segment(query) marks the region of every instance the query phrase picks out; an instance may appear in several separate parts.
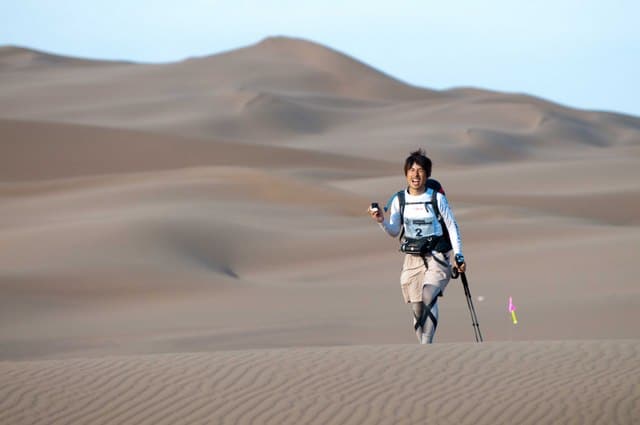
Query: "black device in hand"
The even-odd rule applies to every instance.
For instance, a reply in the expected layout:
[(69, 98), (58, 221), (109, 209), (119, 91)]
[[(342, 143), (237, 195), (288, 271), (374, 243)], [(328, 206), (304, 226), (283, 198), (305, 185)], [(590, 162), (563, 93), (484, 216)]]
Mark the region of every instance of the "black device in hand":
[(372, 203), (371, 204), (370, 209), (373, 210), (379, 211), (379, 207), (378, 203), (374, 202)]

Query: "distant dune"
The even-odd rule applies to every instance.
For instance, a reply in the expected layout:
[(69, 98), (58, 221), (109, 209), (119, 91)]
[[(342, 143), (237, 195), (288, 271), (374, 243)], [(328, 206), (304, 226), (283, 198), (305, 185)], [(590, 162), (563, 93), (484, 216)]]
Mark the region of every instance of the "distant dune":
[[(43, 53), (28, 52), (41, 66), (4, 72), (0, 79), (1, 94), (0, 117), (52, 121), (156, 131), (186, 136), (213, 137), (248, 143), (292, 144), (298, 147), (341, 153), (345, 150), (340, 140), (352, 140), (352, 149), (368, 148), (364, 155), (386, 160), (398, 148), (405, 150), (425, 139), (432, 140), (432, 151), (449, 161), (465, 163), (492, 160), (521, 160), (531, 156), (554, 156), (556, 151), (573, 151), (577, 145), (600, 147), (613, 143), (634, 144), (640, 129), (639, 119), (620, 115), (571, 110), (536, 98), (477, 90), (434, 91), (406, 85), (354, 59), (320, 45), (303, 40), (280, 37), (267, 39), (255, 45), (221, 54), (161, 65), (110, 63), (97, 63), (88, 69), (83, 61), (66, 58), (52, 59)], [(5, 48), (0, 60), (11, 69), (21, 63), (14, 50)], [(508, 140), (518, 140), (517, 147), (509, 145)], [(46, 68), (47, 77), (44, 81), (41, 74)], [(550, 153), (545, 147), (553, 145)]]
[[(639, 423), (640, 400), (638, 367), (640, 297), (635, 268), (640, 247), (640, 117), (570, 108), (531, 96), (463, 87), (440, 91), (408, 85), (336, 50), (305, 40), (277, 36), (240, 49), (173, 63), (147, 64), (72, 58), (13, 46), (0, 47), (0, 410), (0, 424), (127, 423), (319, 423), (442, 424)], [(442, 182), (462, 232), (470, 286), (486, 343), (475, 344), (467, 305), (459, 280), (451, 281), (442, 300), (436, 345), (417, 346), (408, 308), (402, 301), (398, 280), (401, 260), (397, 240), (387, 237), (365, 214), (370, 201), (383, 203), (406, 183), (401, 171), (405, 156), (421, 146), (434, 161), (434, 177)], [(519, 322), (514, 325), (507, 309), (509, 296), (516, 302)]]
[(360, 159), (355, 163), (353, 157), (336, 154), (313, 153), (303, 150), (284, 147), (250, 146), (216, 140), (208, 140), (180, 137), (155, 133), (64, 124), (0, 119), (0, 131), (5, 137), (3, 155), (0, 159), (0, 180), (5, 181), (19, 181), (53, 179), (81, 176), (141, 172), (203, 166), (228, 166), (237, 165), (267, 169), (287, 168), (324, 169), (328, 173), (333, 172), (341, 174), (347, 173), (354, 177), (376, 176), (380, 169), (392, 171), (392, 167), (387, 162)]
[(80, 66), (103, 66), (108, 64), (121, 63), (128, 63), (122, 62), (98, 60), (93, 60), (53, 54), (31, 49), (14, 46), (0, 46), (0, 72), (21, 72), (40, 69), (48, 70), (52, 67), (61, 66), (59, 67)]

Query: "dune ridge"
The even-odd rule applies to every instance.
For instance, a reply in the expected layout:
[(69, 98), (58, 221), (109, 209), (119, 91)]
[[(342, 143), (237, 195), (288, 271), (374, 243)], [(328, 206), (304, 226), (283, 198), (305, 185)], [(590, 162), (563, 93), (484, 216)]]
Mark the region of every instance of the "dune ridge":
[(93, 60), (78, 57), (64, 56), (23, 47), (8, 45), (0, 46), (0, 71), (4, 72), (11, 71), (24, 71), (30, 69), (36, 69), (60, 66), (97, 66), (109, 64), (124, 63), (129, 62), (117, 61)]

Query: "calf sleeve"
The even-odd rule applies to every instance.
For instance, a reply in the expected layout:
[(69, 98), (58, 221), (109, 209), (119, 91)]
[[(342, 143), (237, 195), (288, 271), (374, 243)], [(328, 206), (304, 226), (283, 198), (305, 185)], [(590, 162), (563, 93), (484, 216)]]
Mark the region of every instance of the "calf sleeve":
[(437, 302), (433, 304), (425, 324), (423, 328), (423, 333), (421, 336), (421, 344), (432, 344), (433, 340), (437, 326), (438, 320), (438, 304)]
[(440, 288), (435, 286), (426, 284), (423, 288), (423, 304), (425, 308), (424, 314), (423, 331), (420, 342), (423, 344), (429, 344), (433, 342), (434, 337), (438, 322), (439, 309), (438, 308), (437, 299), (440, 293)]
[(414, 329), (419, 342), (421, 341), (424, 330), (424, 326), (426, 318), (426, 307), (423, 302), (412, 302), (413, 317)]

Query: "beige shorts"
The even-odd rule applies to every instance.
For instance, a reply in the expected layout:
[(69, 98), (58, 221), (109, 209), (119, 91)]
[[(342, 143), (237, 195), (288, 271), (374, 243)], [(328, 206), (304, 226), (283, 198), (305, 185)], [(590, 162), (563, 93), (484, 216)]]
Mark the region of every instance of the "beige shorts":
[[(423, 286), (427, 284), (437, 286), (443, 294), (445, 288), (449, 281), (451, 276), (451, 270), (449, 266), (446, 267), (434, 259), (433, 256), (426, 257), (428, 266), (428, 269), (425, 268), (423, 258), (417, 255), (406, 254), (404, 260), (400, 280), (403, 297), (406, 303), (422, 301)], [(441, 261), (449, 265), (449, 258), (448, 254), (438, 253), (433, 253)]]

